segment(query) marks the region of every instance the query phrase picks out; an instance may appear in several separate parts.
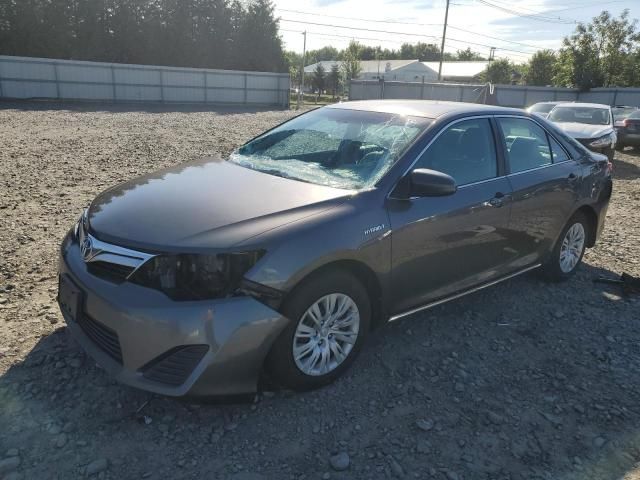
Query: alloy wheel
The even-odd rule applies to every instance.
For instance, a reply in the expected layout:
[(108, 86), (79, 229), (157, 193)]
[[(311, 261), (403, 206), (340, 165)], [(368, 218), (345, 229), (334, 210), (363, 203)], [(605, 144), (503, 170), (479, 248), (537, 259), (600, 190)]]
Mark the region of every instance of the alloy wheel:
[(301, 317), (296, 328), (293, 339), (293, 355), (296, 366), (306, 375), (315, 376), (325, 375), (331, 372), (344, 362), (351, 352), (357, 340), (360, 326), (360, 313), (354, 300), (347, 295), (340, 293), (333, 293), (322, 297), (310, 306)]
[(585, 230), (582, 223), (575, 223), (567, 231), (561, 245), (559, 258), (560, 268), (563, 273), (569, 273), (576, 267), (580, 260), (585, 246)]

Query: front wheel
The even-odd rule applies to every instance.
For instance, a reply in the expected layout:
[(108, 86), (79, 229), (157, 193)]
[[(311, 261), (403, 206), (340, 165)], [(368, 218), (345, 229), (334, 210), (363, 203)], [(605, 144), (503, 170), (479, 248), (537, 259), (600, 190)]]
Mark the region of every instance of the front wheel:
[(559, 239), (549, 257), (542, 268), (543, 275), (549, 280), (554, 281), (560, 281), (565, 280), (574, 274), (582, 259), (586, 248), (587, 233), (589, 228), (589, 223), (584, 214), (578, 212), (568, 221), (561, 234)]
[(267, 369), (279, 384), (295, 390), (310, 390), (330, 383), (340, 376), (351, 364), (361, 348), (370, 326), (371, 318), (371, 309), (370, 300), (366, 290), (356, 277), (346, 272), (336, 270), (321, 273), (306, 280), (292, 292), (283, 307), (283, 313), (291, 322), (274, 344), (267, 360)]

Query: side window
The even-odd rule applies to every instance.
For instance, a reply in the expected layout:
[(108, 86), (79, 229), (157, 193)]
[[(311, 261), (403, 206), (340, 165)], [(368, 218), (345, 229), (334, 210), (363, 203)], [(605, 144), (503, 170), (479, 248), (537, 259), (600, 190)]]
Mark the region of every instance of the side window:
[(521, 118), (498, 118), (497, 120), (503, 134), (507, 150), (507, 157), (509, 164), (511, 173), (515, 173), (547, 165), (552, 163), (552, 157), (546, 133), (539, 125), (527, 119)]
[(494, 141), (491, 126), (488, 119), (473, 119), (459, 122), (449, 127), (441, 133), (416, 164), (414, 168), (427, 168), (445, 173), (453, 177), (459, 186), (492, 178), (497, 177), (497, 162)]
[(549, 136), (549, 140), (551, 147), (552, 157), (553, 163), (557, 163), (565, 161), (570, 160), (570, 158), (566, 152), (561, 146), (553, 137)]

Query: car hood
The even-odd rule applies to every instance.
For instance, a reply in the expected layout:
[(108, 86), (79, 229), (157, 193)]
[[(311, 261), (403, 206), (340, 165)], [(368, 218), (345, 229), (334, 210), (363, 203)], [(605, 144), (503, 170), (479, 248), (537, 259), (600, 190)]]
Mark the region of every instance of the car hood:
[(285, 224), (297, 221), (333, 207), (347, 199), (355, 192), (287, 179), (248, 169), (218, 158), (208, 158), (200, 161), (184, 164), (140, 177), (105, 191), (94, 200), (89, 209), (89, 230), (96, 238), (113, 244), (155, 252), (194, 251), (227, 248), (249, 238)]
[(578, 138), (582, 139), (589, 138), (597, 138), (613, 131), (611, 125), (592, 125), (573, 122), (560, 122), (558, 123), (554, 122), (554, 124), (568, 135), (574, 138)]

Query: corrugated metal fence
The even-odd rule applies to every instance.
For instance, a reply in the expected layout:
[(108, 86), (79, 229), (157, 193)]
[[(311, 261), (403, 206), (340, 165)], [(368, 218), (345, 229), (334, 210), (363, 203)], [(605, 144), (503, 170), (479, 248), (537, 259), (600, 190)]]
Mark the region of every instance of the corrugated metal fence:
[(522, 108), (537, 102), (561, 100), (600, 103), (612, 105), (625, 105), (640, 106), (640, 88), (598, 88), (585, 92), (580, 92), (575, 89), (548, 87), (494, 85), (492, 91), (486, 85), (384, 81), (371, 81), (351, 80), (349, 94), (349, 100), (378, 99), (382, 98), (393, 99), (425, 99), (485, 103)]
[(60, 60), (25, 57), (0, 56), (0, 98), (27, 99), (91, 100), (121, 102), (156, 102), (197, 103), (223, 105), (275, 106), (286, 108), (289, 104), (289, 74), (167, 67)]

